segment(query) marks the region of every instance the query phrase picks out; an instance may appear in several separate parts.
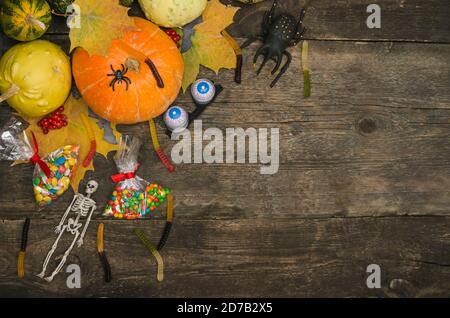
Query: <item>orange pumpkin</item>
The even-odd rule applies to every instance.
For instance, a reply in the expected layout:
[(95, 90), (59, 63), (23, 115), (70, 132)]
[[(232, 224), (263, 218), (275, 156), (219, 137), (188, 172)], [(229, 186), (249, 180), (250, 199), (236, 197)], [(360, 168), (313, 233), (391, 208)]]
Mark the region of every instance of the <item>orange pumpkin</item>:
[(82, 48), (77, 48), (74, 53), (72, 61), (74, 79), (79, 90), (85, 101), (96, 114), (114, 123), (121, 124), (130, 124), (147, 121), (163, 113), (173, 102), (179, 94), (184, 70), (183, 59), (175, 43), (158, 27), (152, 23), (142, 18), (133, 18), (138, 29), (126, 33), (122, 39), (113, 41), (107, 56), (89, 55), (87, 51)]

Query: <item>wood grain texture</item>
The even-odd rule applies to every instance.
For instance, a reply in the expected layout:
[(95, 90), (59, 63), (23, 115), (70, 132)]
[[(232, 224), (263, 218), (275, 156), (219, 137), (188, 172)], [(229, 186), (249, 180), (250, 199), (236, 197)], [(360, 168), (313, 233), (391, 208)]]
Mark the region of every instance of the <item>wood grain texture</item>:
[[(172, 175), (165, 170), (152, 149), (147, 125), (119, 126), (121, 132), (139, 136), (144, 140), (139, 175), (169, 187), (174, 193), (175, 223), (167, 245), (163, 251), (166, 269), (164, 283), (156, 283), (156, 265), (153, 258), (132, 233), (132, 229), (139, 228), (156, 244), (164, 227), (164, 208), (159, 208), (153, 220), (114, 221), (95, 215), (82, 248), (73, 251), (66, 264), (79, 263), (82, 269), (82, 289), (67, 289), (65, 282), (66, 274), (61, 272), (50, 285), (35, 276), (55, 237), (53, 230), (73, 195), (70, 191), (46, 210), (36, 213), (31, 182), (33, 167), (29, 165), (10, 167), (8, 162), (0, 162), (0, 268), (0, 297), (272, 297), (448, 297), (450, 270), (450, 195), (450, 90), (449, 6), (445, 0), (419, 1), (377, 1), (382, 9), (382, 30), (368, 30), (365, 25), (365, 9), (371, 1), (281, 1), (283, 9), (294, 12), (305, 6), (309, 9), (305, 22), (309, 27), (312, 97), (304, 99), (299, 47), (290, 49), (294, 57), (292, 66), (274, 89), (269, 89), (271, 64), (257, 78), (252, 67), (253, 55), (260, 43), (245, 49), (242, 85), (233, 84), (233, 71), (222, 70), (218, 75), (203, 69), (201, 75), (223, 85), (225, 89), (214, 104), (202, 116), (204, 127), (280, 128), (280, 170), (273, 176), (260, 175), (260, 164), (181, 164)], [(266, 1), (259, 5), (244, 7), (236, 17), (237, 24), (231, 28), (232, 34), (243, 37), (259, 31), (259, 20), (272, 1)], [(95, 178), (101, 185), (95, 196), (101, 210), (113, 188), (109, 176), (117, 171), (109, 155), (109, 160), (95, 156), (96, 172), (88, 172), (86, 179)], [(113, 283), (105, 284), (95, 245), (96, 228), (99, 221), (105, 222), (105, 247), (113, 272)], [(16, 277), (16, 263), (23, 218), (32, 217), (25, 267), (27, 276), (23, 282)], [(60, 44), (68, 53), (69, 45), (64, 19), (57, 18), (45, 38)], [(366, 266), (372, 263), (380, 264), (382, 271), (382, 289), (373, 291), (366, 287)], [(166, 137), (158, 119), (162, 147), (169, 153), (175, 143)], [(15, 43), (0, 33), (0, 54)], [(192, 111), (193, 105), (190, 95), (179, 96), (177, 102)], [(0, 126), (10, 117), (11, 110), (2, 104), (0, 108)], [(136, 4), (130, 14), (143, 16)]]
[[(449, 164), (450, 144), (450, 110), (449, 45), (438, 44), (430, 45), (374, 43), (330, 42), (312, 42), (310, 46), (313, 96), (308, 99), (303, 99), (299, 50), (292, 50), (295, 62), (276, 88), (268, 89), (269, 77), (265, 72), (257, 78), (250, 64), (257, 44), (245, 51), (243, 85), (233, 84), (233, 71), (223, 71), (218, 75), (205, 71), (201, 74), (224, 85), (225, 89), (214, 104), (202, 116), (204, 128), (215, 127), (222, 129), (230, 127), (280, 128), (280, 168), (277, 174), (270, 176), (260, 175), (260, 164), (215, 164), (209, 165), (181, 164), (175, 174), (169, 174), (162, 166), (152, 149), (146, 124), (118, 127), (122, 132), (140, 136), (145, 142), (141, 155), (142, 166), (139, 172), (142, 176), (169, 186), (175, 192), (175, 207), (183, 218), (288, 217), (300, 214), (307, 217), (326, 216), (406, 215), (448, 215), (450, 176)], [(9, 162), (1, 162), (0, 167), (4, 178), (18, 181), (13, 184), (0, 183), (0, 216), (20, 218), (34, 209), (31, 184), (32, 167), (28, 165), (8, 169)], [(101, 182), (99, 206), (103, 207), (113, 186), (108, 177), (115, 172), (114, 164), (96, 156), (96, 172), (90, 175)], [(71, 193), (39, 215), (58, 218), (70, 197)], [(176, 142), (168, 139), (160, 128), (160, 140), (168, 153)], [(191, 97), (181, 95), (177, 102), (192, 109)], [(9, 113), (3, 110), (0, 114), (0, 125), (8, 119)]]
[[(56, 235), (52, 231), (56, 222), (33, 219), (25, 262), (26, 278), (22, 281), (15, 277), (16, 272), (15, 263), (20, 242), (20, 231), (23, 221), (2, 221), (0, 264), (3, 269), (0, 275), (0, 296), (7, 297), (11, 295), (33, 297), (51, 296), (62, 297), (241, 297), (249, 296), (266, 297), (441, 297), (449, 295), (450, 290), (446, 279), (450, 274), (450, 245), (448, 230), (450, 223), (449, 217), (404, 217), (372, 218), (359, 218), (272, 220), (268, 219), (260, 220), (201, 221), (179, 220), (174, 225), (172, 236), (162, 253), (165, 263), (165, 280), (161, 283), (156, 282), (156, 265), (152, 256), (132, 233), (132, 228), (139, 228), (155, 243), (158, 239), (163, 226), (163, 222), (139, 221), (125, 222), (105, 221), (105, 249), (112, 268), (113, 281), (109, 284), (103, 283), (103, 273), (96, 250), (95, 237), (97, 222), (93, 222), (88, 231), (84, 246), (80, 249), (74, 249), (68, 260), (68, 264), (80, 264), (82, 272), (82, 289), (67, 289), (66, 284), (67, 273), (60, 273), (50, 285), (33, 275), (41, 271), (42, 262)], [(382, 271), (382, 289), (371, 290), (366, 287), (366, 267), (373, 263), (380, 264)], [(51, 263), (49, 269), (55, 268), (56, 263)]]
[[(326, 40), (357, 40), (380, 41), (444, 42), (449, 44), (450, 38), (450, 22), (448, 18), (450, 14), (450, 7), (446, 0), (414, 0), (410, 1), (386, 0), (377, 1), (363, 0), (348, 0), (338, 1), (316, 0), (279, 0), (280, 12), (288, 12), (295, 16), (299, 15), (301, 6), (307, 10), (304, 23), (309, 29), (305, 37), (309, 39)], [(261, 22), (265, 12), (270, 8), (272, 1), (268, 0), (252, 6), (247, 6), (240, 11), (235, 18), (236, 24), (230, 28), (235, 35), (247, 36), (260, 29)], [(381, 9), (381, 29), (367, 29), (366, 20), (370, 13), (366, 13), (367, 5), (377, 3)]]
[[(306, 35), (306, 39), (327, 40), (352, 40), (385, 41), (441, 42), (450, 43), (450, 22), (448, 18), (450, 14), (450, 7), (447, 0), (380, 0), (375, 3), (381, 7), (382, 29), (367, 29), (366, 20), (369, 15), (366, 11), (368, 5), (375, 2), (369, 0), (349, 0), (339, 1), (317, 0), (279, 0), (280, 12), (289, 12), (295, 16), (300, 14), (300, 8), (306, 8), (307, 12), (304, 22), (309, 29)], [(253, 5), (243, 5), (233, 0), (221, 0), (222, 3), (242, 7), (235, 17), (235, 24), (229, 28), (231, 33), (236, 36), (246, 37), (260, 33), (260, 27), (265, 12), (269, 9), (273, 1), (269, 0)], [(55, 17), (48, 33), (53, 34), (68, 34), (68, 29), (63, 18)], [(144, 17), (136, 1), (130, 10), (129, 15)]]

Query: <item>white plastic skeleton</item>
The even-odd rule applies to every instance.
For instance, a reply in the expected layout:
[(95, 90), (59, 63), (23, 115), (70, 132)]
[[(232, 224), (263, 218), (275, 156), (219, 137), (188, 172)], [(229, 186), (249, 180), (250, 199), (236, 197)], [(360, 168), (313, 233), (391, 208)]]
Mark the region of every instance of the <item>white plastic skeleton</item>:
[[(55, 231), (58, 235), (50, 251), (49, 251), (43, 264), (43, 268), (41, 273), (36, 276), (44, 278), (47, 266), (51, 258), (57, 247), (59, 241), (64, 233), (68, 233), (73, 236), (73, 240), (71, 244), (64, 254), (59, 264), (50, 276), (45, 278), (48, 282), (52, 281), (55, 275), (57, 275), (64, 265), (68, 257), (76, 242), (78, 247), (82, 246), (84, 237), (93, 213), (96, 209), (96, 202), (90, 198), (93, 193), (97, 191), (98, 187), (98, 183), (92, 180), (87, 183), (85, 193), (86, 191), (86, 196), (80, 194), (76, 194), (63, 216)], [(70, 217), (65, 224), (65, 222), (70, 212), (75, 212), (75, 218)], [(83, 221), (82, 218), (87, 218), (82, 231), (80, 234), (80, 229), (83, 225)]]

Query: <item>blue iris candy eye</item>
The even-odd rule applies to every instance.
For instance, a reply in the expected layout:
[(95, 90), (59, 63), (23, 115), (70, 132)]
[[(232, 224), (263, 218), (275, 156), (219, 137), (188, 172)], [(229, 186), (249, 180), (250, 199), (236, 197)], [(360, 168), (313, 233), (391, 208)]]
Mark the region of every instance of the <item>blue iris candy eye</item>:
[(197, 89), (199, 93), (204, 94), (208, 93), (208, 92), (210, 88), (210, 87), (209, 83), (203, 81), (201, 82), (197, 85)]
[(181, 112), (180, 108), (176, 107), (175, 107), (171, 108), (171, 109), (169, 113), (170, 118), (173, 119), (177, 119), (181, 116)]
[(215, 95), (215, 87), (212, 81), (211, 81), (207, 79), (199, 79), (192, 84), (191, 89), (191, 94), (196, 103), (204, 105), (210, 103), (213, 99)]
[(165, 113), (164, 118), (165, 123), (167, 127), (170, 131), (178, 133), (179, 132), (183, 131), (188, 125), (189, 117), (186, 111), (182, 108), (178, 106), (174, 106), (170, 108), (169, 108), (167, 112)]

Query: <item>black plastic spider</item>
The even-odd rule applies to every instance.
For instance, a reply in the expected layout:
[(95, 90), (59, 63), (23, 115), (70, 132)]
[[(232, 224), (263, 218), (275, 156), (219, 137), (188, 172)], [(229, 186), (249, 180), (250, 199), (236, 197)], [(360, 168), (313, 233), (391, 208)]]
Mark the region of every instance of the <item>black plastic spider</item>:
[(264, 59), (257, 72), (258, 76), (268, 59), (272, 59), (277, 63), (271, 73), (273, 75), (277, 72), (282, 63), (283, 55), (287, 57), (287, 61), (281, 69), (279, 73), (269, 86), (274, 87), (278, 81), (288, 68), (292, 60), (292, 56), (286, 49), (297, 45), (303, 38), (306, 29), (303, 25), (303, 20), (306, 10), (302, 9), (298, 20), (290, 14), (282, 13), (278, 15), (275, 15), (275, 10), (278, 4), (278, 0), (274, 0), (270, 11), (267, 11), (264, 17), (262, 28), (263, 28), (262, 37), (251, 38), (242, 45), (242, 49), (257, 40), (261, 40), (263, 44), (256, 52), (253, 63), (256, 64), (259, 56), (263, 55)]
[(125, 82), (126, 86), (126, 90), (128, 90), (129, 84), (131, 84), (131, 80), (126, 76), (124, 76), (128, 71), (128, 66), (126, 69), (125, 66), (122, 64), (121, 63), (122, 70), (114, 70), (113, 66), (111, 64), (110, 66), (113, 73), (107, 74), (107, 76), (114, 76), (114, 80), (113, 78), (109, 85), (111, 88), (112, 86), (112, 90), (115, 91), (115, 84), (117, 83), (122, 84), (122, 82)]

